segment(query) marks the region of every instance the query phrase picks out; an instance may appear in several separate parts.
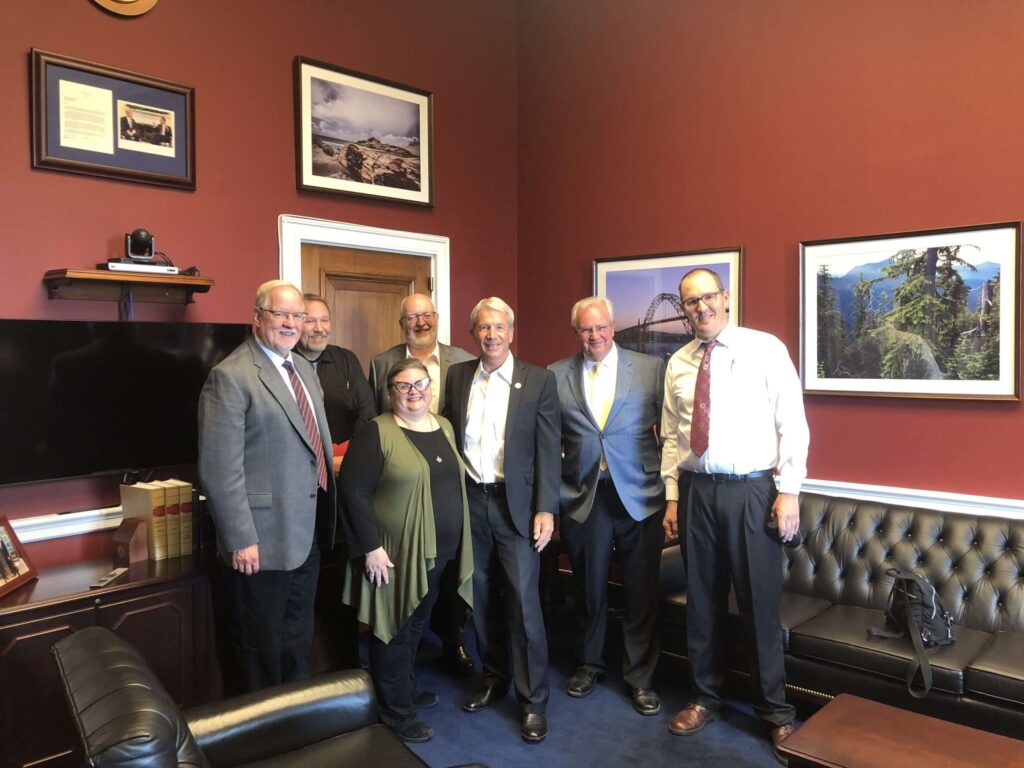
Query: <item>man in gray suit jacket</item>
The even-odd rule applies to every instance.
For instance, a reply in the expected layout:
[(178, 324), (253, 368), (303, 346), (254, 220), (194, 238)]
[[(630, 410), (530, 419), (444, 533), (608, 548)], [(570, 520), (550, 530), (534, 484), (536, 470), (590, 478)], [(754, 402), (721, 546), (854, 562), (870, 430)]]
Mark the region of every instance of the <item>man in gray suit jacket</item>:
[(375, 394), (378, 414), (390, 411), (390, 400), (386, 384), (386, 375), (393, 364), (408, 357), (414, 357), (424, 363), (431, 375), (433, 397), (430, 410), (436, 414), (444, 401), (444, 388), (448, 368), (453, 364), (474, 359), (473, 355), (463, 349), (442, 344), (437, 342), (437, 313), (430, 297), (423, 294), (411, 294), (402, 301), (399, 324), (406, 337), (406, 343), (396, 345), (372, 358), (368, 375), (371, 388)]
[(577, 591), (577, 610), (580, 626), (579, 667), (568, 683), (567, 694), (578, 698), (590, 695), (605, 667), (603, 655), (608, 609), (607, 588), (610, 559), (614, 547), (621, 563), (625, 597), (623, 674), (625, 682), (632, 688), (633, 708), (642, 715), (656, 715), (661, 704), (651, 684), (659, 652), (656, 627), (660, 557), (665, 498), (656, 433), (664, 395), (664, 361), (624, 349), (614, 343), (614, 314), (610, 300), (594, 296), (577, 301), (571, 312), (572, 324), (583, 351), (549, 366), (556, 378), (560, 402), (563, 459), (560, 497), (561, 537), (570, 555)]
[(331, 441), (319, 381), (309, 362), (291, 351), (299, 339), (305, 314), (302, 294), (293, 285), (276, 279), (260, 286), (256, 297), (251, 336), (210, 372), (199, 402), (199, 475), (217, 531), (218, 547), (224, 561), (224, 586), (232, 639), (249, 690), (308, 677), (314, 602), (320, 561), (318, 544), (332, 545), (336, 526), (336, 489), (329, 463)]
[[(468, 351), (437, 342), (437, 313), (430, 297), (423, 294), (412, 294), (403, 299), (398, 323), (406, 337), (406, 343), (397, 345), (371, 358), (369, 382), (375, 398), (378, 414), (392, 409), (385, 377), (393, 364), (410, 357), (416, 358), (426, 366), (430, 375), (433, 396), (430, 406), (431, 413), (438, 413), (443, 403), (444, 389), (448, 368), (454, 364), (475, 359)], [(430, 627), (442, 639), (445, 665), (452, 674), (462, 677), (472, 674), (475, 665), (464, 647), (464, 631), (469, 619), (469, 609), (458, 595), (457, 563), (453, 561), (446, 570), (441, 593), (432, 613)]]

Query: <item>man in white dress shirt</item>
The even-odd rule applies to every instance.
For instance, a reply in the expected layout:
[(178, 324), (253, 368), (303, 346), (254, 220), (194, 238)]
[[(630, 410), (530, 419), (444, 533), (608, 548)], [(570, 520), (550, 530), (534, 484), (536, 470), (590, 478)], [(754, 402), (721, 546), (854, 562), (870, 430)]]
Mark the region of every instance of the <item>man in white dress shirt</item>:
[(779, 608), (783, 584), (781, 544), (797, 535), (799, 523), (798, 493), (805, 474), (809, 439), (799, 378), (785, 346), (774, 335), (729, 325), (729, 294), (716, 272), (699, 268), (684, 275), (679, 288), (681, 305), (697, 337), (671, 357), (666, 374), (662, 429), (663, 439), (662, 469), (667, 501), (664, 525), (667, 536), (680, 535), (687, 571), (687, 643), (696, 700), (673, 718), (669, 731), (682, 736), (694, 734), (715, 717), (721, 705), (724, 666), (722, 629), (726, 624), (731, 580), (748, 641), (757, 715), (769, 724), (776, 758), (786, 764), (777, 747), (794, 729), (795, 709), (785, 701), (785, 676)]

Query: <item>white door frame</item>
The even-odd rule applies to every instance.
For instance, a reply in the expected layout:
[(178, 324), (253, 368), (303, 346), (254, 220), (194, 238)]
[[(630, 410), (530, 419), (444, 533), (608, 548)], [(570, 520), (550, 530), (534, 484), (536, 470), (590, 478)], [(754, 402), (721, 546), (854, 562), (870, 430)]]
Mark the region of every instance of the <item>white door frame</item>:
[(449, 237), (384, 229), (328, 220), (283, 214), (279, 218), (280, 277), (301, 287), (301, 248), (304, 243), (406, 254), (429, 258), (434, 286), (433, 295), (438, 316), (438, 339), (443, 343), (450, 343), (450, 288)]

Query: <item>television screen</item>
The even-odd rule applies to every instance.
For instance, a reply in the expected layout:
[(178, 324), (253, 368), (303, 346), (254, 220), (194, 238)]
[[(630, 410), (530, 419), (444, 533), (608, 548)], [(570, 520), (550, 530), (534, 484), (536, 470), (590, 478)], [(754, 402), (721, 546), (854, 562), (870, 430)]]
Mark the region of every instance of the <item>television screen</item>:
[(197, 459), (197, 409), (199, 395), (209, 370), (240, 344), (251, 331), (248, 324), (53, 321), (49, 320), (0, 320), (0, 484), (24, 483), (192, 463)]

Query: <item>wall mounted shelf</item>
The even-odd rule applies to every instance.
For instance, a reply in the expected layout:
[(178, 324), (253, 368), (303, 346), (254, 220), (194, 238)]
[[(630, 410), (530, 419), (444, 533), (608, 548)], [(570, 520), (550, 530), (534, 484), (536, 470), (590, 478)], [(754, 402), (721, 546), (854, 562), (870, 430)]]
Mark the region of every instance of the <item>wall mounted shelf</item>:
[(47, 271), (43, 278), (50, 299), (60, 299), (118, 301), (120, 306), (119, 319), (131, 319), (131, 307), (134, 302), (184, 304), (193, 303), (194, 293), (207, 293), (214, 284), (212, 279), (199, 276), (120, 272), (94, 269), (57, 269)]

